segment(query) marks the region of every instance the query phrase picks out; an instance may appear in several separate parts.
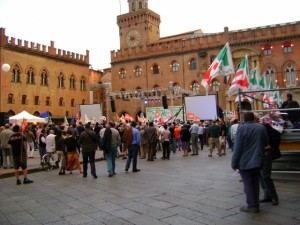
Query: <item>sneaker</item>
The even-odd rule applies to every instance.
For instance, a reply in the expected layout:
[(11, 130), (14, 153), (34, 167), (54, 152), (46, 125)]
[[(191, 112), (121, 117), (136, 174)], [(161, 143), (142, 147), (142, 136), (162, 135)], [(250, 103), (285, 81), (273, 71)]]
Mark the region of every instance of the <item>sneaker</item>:
[(16, 181), (17, 186), (18, 185), (22, 184), (21, 183), (21, 182), (18, 178)]
[(212, 157), (212, 154), (209, 154), (208, 157)]
[(33, 183), (33, 181), (26, 178), (23, 180), (23, 184), (28, 184)]
[(246, 207), (244, 206), (240, 208), (241, 213), (242, 212), (251, 213), (258, 213), (259, 212), (259, 208), (255, 207)]

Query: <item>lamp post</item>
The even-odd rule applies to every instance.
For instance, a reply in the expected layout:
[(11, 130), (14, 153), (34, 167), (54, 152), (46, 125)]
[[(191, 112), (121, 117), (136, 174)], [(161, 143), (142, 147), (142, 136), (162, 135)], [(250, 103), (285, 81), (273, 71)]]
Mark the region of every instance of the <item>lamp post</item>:
[(217, 109), (216, 107), (217, 111), (217, 115), (219, 118), (219, 101), (218, 97), (219, 87), (219, 82), (217, 81), (213, 81), (212, 85), (213, 89), (213, 90), (216, 94), (216, 99)]
[(171, 95), (170, 99), (171, 97), (170, 101), (171, 99), (171, 113), (173, 116), (173, 105), (174, 91), (175, 91), (174, 87), (174, 83), (175, 82), (171, 81), (169, 83), (170, 85)]

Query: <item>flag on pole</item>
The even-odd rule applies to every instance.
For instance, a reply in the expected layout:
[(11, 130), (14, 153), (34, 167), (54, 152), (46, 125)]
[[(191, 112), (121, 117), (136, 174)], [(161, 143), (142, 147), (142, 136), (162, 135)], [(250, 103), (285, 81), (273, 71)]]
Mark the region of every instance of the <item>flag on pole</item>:
[(214, 60), (207, 71), (206, 72), (201, 82), (201, 85), (205, 88), (207, 93), (208, 93), (209, 87), (212, 80), (213, 79), (218, 76), (221, 75), (227, 76), (234, 72), (234, 67), (231, 53), (229, 43), (226, 43), (226, 44), (222, 49), (218, 55)]
[(27, 126), (27, 124), (28, 124), (26, 119), (24, 118), (22, 119), (21, 128), (22, 132), (24, 132)]
[(259, 87), (262, 91), (263, 90), (266, 88), (266, 81), (264, 73), (260, 78), (259, 81)]
[(249, 72), (248, 59), (247, 54), (241, 62), (236, 73), (234, 78), (228, 91), (228, 95), (231, 96), (237, 93), (239, 89), (243, 89), (244, 90), (248, 89), (249, 85), (248, 76), (249, 76)]
[(256, 66), (251, 72), (249, 79), (249, 89), (252, 90), (257, 90), (259, 89), (258, 80), (258, 69)]
[(40, 113), (40, 117), (43, 118), (48, 118), (49, 117), (49, 113), (47, 110), (46, 112)]
[(64, 120), (64, 124), (63, 122), (64, 126), (68, 126), (69, 124), (67, 119), (65, 115)]
[(75, 124), (75, 119), (73, 113), (71, 119), (71, 124)]
[(85, 123), (89, 123), (90, 121), (87, 115), (85, 113)]

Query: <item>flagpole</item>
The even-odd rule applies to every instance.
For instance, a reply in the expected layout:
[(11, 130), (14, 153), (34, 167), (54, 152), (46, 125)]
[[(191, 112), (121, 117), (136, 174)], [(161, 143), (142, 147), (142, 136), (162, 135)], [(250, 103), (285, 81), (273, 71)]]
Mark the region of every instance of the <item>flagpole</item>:
[(239, 87), (238, 91), (239, 103), (239, 118), (240, 116), (239, 120), (242, 121), (242, 114), (241, 99), (241, 90)]

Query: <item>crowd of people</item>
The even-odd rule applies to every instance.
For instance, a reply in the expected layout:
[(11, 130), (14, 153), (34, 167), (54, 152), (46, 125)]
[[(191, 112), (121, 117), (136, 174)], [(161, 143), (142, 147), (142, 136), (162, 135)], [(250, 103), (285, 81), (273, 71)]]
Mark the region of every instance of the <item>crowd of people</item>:
[[(205, 145), (209, 147), (209, 158), (213, 157), (213, 150), (217, 151), (216, 155), (219, 157), (227, 155), (227, 149), (233, 150), (231, 165), (232, 169), (238, 171), (243, 181), (247, 206), (240, 208), (242, 212), (254, 213), (259, 212), (259, 202), (270, 202), (274, 205), (278, 205), (278, 196), (271, 176), (272, 162), (277, 152), (276, 158), (280, 157), (280, 133), (267, 123), (263, 123), (251, 111), (243, 114), (243, 124), (236, 119), (225, 122), (224, 120), (218, 121), (186, 122), (182, 124), (178, 121), (158, 126), (152, 122), (141, 125), (133, 121), (129, 123), (121, 122), (117, 124), (113, 121), (102, 124), (72, 124), (68, 126), (53, 124), (29, 124), (23, 132), (18, 124), (12, 127), (9, 123), (0, 128), (1, 155), (0, 164), (4, 169), (11, 168), (15, 169), (16, 184), (20, 186), (19, 168), (22, 167), (24, 178), (22, 183), (27, 184), (34, 182), (27, 177), (27, 159), (33, 158), (33, 153), (37, 148), (41, 159), (46, 153), (57, 154), (58, 175), (72, 174), (76, 169), (85, 179), (88, 175), (88, 163), (90, 167), (90, 173), (96, 180), (97, 176), (95, 161), (96, 150), (102, 150), (107, 166), (108, 177), (113, 177), (116, 173), (116, 158), (127, 160), (124, 170), (128, 172), (130, 168), (133, 173), (140, 172), (138, 165), (138, 158), (153, 161), (158, 159), (157, 151), (162, 151), (161, 160), (171, 160), (171, 155), (181, 151), (184, 158), (199, 155), (199, 151), (203, 150)], [(259, 201), (259, 184), (264, 192), (264, 198)], [(83, 164), (81, 168), (79, 159), (80, 154), (82, 154)]]

